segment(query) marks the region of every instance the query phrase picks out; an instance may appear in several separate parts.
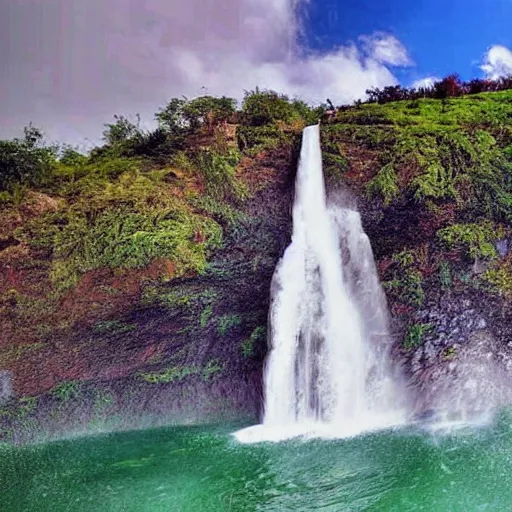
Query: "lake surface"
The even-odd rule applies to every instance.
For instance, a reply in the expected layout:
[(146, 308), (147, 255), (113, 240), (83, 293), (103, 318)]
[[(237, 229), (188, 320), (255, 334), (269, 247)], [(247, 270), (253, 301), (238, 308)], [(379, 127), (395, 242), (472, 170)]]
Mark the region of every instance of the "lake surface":
[(455, 428), (436, 433), (417, 427), (369, 434), (356, 438), (341, 440), (299, 440), (251, 445), (239, 444), (230, 434), (242, 425), (203, 427), (184, 427), (114, 434), (62, 441), (24, 448), (0, 447), (0, 511), (5, 512), (187, 511), (193, 512), (210, 511), (416, 511), (449, 512), (491, 511), (504, 512), (512, 510), (512, 412), (502, 413), (488, 426)]

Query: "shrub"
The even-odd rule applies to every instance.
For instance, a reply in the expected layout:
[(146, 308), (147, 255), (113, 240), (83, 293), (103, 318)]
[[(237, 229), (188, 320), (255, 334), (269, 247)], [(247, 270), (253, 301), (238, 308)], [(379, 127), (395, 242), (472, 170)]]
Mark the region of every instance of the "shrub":
[(371, 196), (376, 195), (380, 195), (384, 201), (384, 204), (387, 205), (399, 195), (399, 189), (397, 176), (392, 164), (386, 164), (366, 186), (367, 191)]
[(432, 331), (434, 325), (430, 323), (418, 323), (410, 326), (407, 332), (404, 340), (402, 344), (403, 348), (407, 350), (418, 347), (423, 342), (423, 338), (426, 333)]
[(512, 273), (509, 265), (501, 265), (494, 268), (488, 269), (482, 276), (482, 280), (487, 286), (491, 292), (495, 293), (508, 298), (512, 297)]
[(263, 340), (265, 336), (266, 332), (266, 327), (262, 326), (257, 326), (252, 332), (248, 339), (245, 340), (241, 343), (240, 348), (242, 353), (245, 358), (249, 358), (253, 356), (255, 351), (255, 345)]
[(496, 258), (497, 254), (493, 242), (503, 236), (503, 229), (489, 221), (483, 221), (479, 223), (457, 224), (442, 229), (437, 232), (438, 239), (445, 244), (448, 249), (462, 248), (469, 257), (473, 259), (486, 258)]
[[(69, 217), (66, 225), (54, 235), (54, 264), (52, 275), (55, 281), (66, 287), (74, 284), (80, 273), (103, 267), (128, 269), (146, 266), (153, 258), (166, 258), (173, 262), (177, 275), (182, 275), (190, 271), (203, 272), (206, 267), (206, 255), (209, 248), (219, 247), (221, 239), (221, 229), (215, 222), (203, 217), (191, 214), (182, 208), (170, 208), (166, 210), (152, 209), (138, 212), (122, 207), (108, 209), (89, 216), (87, 212), (79, 211)], [(202, 241), (196, 240), (199, 235)]]
[(107, 320), (96, 323), (93, 327), (93, 332), (97, 334), (121, 334), (126, 333), (132, 331), (136, 329), (136, 325), (130, 324), (117, 320)]
[(0, 140), (0, 191), (8, 191), (12, 192), (16, 187), (23, 186), (33, 186), (38, 187), (44, 185), (50, 179), (56, 160), (56, 148), (45, 146), (43, 142), (43, 135), (41, 131), (30, 124), (29, 126), (24, 128), (24, 136), (22, 139), (4, 140)]
[(157, 372), (138, 372), (138, 377), (146, 382), (153, 384), (170, 383), (176, 381), (180, 381), (191, 375), (196, 375), (201, 372), (200, 368), (193, 366), (176, 366)]
[(52, 394), (60, 399), (60, 400), (65, 401), (75, 397), (80, 391), (80, 383), (77, 381), (64, 381), (55, 386), (51, 391), (51, 395)]
[(217, 199), (226, 200), (243, 200), (246, 196), (247, 192), (242, 183), (237, 180), (236, 175), (236, 167), (240, 159), (240, 153), (235, 149), (229, 148), (224, 155), (210, 148), (198, 150), (194, 158), (194, 163), (204, 180), (207, 195)]
[(303, 101), (296, 99), (292, 100), (287, 96), (271, 90), (262, 91), (257, 88), (253, 91), (246, 91), (242, 104), (241, 119), (243, 125), (250, 126), (261, 126), (271, 124), (277, 121), (281, 121), (287, 124), (291, 124), (295, 122), (300, 122), (303, 124), (312, 124), (316, 123), (323, 113), (323, 107), (313, 109)]
[(440, 261), (438, 269), (439, 280), (440, 284), (443, 289), (449, 289), (452, 285), (452, 275), (451, 268), (449, 262), (445, 261)]
[(240, 326), (242, 322), (240, 315), (232, 314), (222, 315), (218, 320), (218, 330), (219, 334), (224, 335), (232, 328)]

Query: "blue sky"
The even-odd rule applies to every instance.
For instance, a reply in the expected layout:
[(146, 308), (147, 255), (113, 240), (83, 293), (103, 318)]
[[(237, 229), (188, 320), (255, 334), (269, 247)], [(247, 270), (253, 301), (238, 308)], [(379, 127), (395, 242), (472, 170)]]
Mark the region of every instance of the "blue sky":
[(512, 46), (512, 0), (350, 0), (313, 0), (304, 8), (302, 18), (305, 31), (305, 42), (309, 48), (329, 52), (335, 45), (345, 44), (349, 40), (356, 40), (360, 35), (380, 31), (391, 33), (405, 46), (417, 66), (404, 70), (393, 70), (404, 86), (427, 75), (442, 77), (454, 72), (458, 73), (465, 79), (482, 76), (480, 68), (483, 53), (492, 45)]

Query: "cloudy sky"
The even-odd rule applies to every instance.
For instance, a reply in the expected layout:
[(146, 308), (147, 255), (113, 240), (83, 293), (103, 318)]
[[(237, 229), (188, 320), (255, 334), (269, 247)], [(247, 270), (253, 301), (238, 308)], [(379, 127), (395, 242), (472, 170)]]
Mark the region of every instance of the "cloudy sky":
[(49, 137), (78, 144), (86, 139), (96, 142), (101, 136), (103, 123), (111, 121), (114, 113), (128, 115), (138, 113), (149, 123), (157, 109), (172, 97), (181, 95), (224, 94), (239, 98), (256, 86), (275, 89), (312, 102), (322, 102), (328, 97), (335, 103), (351, 102), (363, 96), (366, 88), (397, 83), (407, 85), (457, 72), (464, 78), (479, 76), (498, 76), (512, 72), (512, 0), (310, 0), (0, 0), (0, 138), (16, 135), (29, 120), (44, 128)]

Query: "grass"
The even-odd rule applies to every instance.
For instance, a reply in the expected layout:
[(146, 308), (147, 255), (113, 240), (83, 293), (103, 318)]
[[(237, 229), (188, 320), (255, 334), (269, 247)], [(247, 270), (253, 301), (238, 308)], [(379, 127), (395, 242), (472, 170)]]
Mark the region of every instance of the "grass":
[[(383, 104), (368, 104), (346, 111), (338, 112), (334, 123), (322, 127), (325, 151), (330, 155), (337, 155), (337, 148), (358, 148), (358, 156), (363, 148), (380, 163), (380, 171), (364, 178), (367, 191), (372, 196), (380, 196), (388, 206), (399, 200), (414, 200), (421, 203), (431, 200), (441, 203), (448, 200), (456, 202), (459, 211), (475, 215), (481, 215), (497, 220), (510, 219), (512, 215), (512, 184), (508, 177), (512, 171), (512, 154), (510, 147), (512, 140), (512, 90), (498, 93), (489, 93), (441, 101), (430, 99)], [(361, 162), (348, 158), (348, 168)]]

